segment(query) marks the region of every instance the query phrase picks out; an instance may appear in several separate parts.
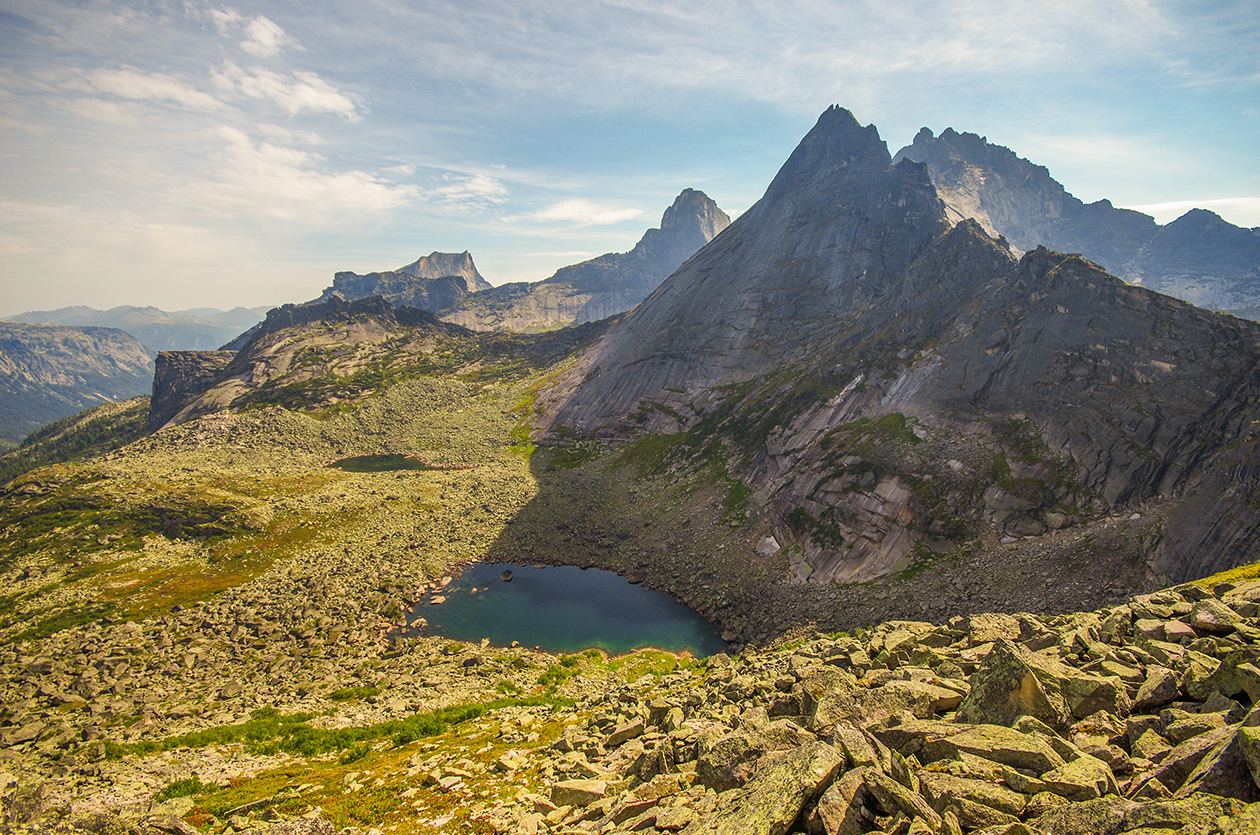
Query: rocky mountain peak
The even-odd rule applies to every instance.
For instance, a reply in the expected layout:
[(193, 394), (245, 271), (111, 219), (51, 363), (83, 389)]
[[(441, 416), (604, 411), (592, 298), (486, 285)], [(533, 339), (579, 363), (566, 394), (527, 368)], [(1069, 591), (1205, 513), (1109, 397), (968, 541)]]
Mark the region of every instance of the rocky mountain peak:
[(487, 289), (493, 286), (479, 274), (469, 252), (453, 253), (445, 253), (436, 251), (394, 271), (402, 274), (424, 279), (437, 279), (449, 276), (457, 276), (466, 278), (470, 292)]
[(589, 379), (561, 420), (583, 424), (616, 414), (627, 415), (640, 397), (677, 402), (683, 389), (751, 378), (802, 351), (820, 327), (858, 314), (903, 279), (912, 260), (946, 227), (942, 205), (923, 166), (907, 161), (894, 166), (875, 126), (860, 127), (849, 111), (834, 107), (826, 111), (783, 166), (763, 197), (726, 231), (693, 256), (610, 333), (597, 360), (600, 375)]
[(680, 193), (671, 206), (666, 209), (662, 217), (660, 228), (663, 232), (685, 235), (689, 233), (703, 238), (705, 244), (730, 224), (730, 217), (703, 191), (687, 188)]
[(773, 201), (788, 193), (831, 189), (843, 182), (860, 182), (868, 172), (886, 169), (890, 160), (888, 149), (874, 125), (862, 127), (849, 110), (833, 105), (821, 115), (815, 126), (802, 140), (772, 182), (761, 202)]

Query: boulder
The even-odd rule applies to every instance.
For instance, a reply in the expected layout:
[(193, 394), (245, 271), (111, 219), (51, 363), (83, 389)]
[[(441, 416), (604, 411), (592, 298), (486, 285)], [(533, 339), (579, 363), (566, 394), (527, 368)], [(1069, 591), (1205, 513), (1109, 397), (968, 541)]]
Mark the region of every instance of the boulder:
[(1004, 640), (999, 640), (970, 679), (971, 691), (958, 708), (958, 721), (980, 724), (1010, 725), (1020, 714), (1035, 717), (1056, 730), (1066, 730), (1073, 717), (1082, 718), (1100, 710), (1123, 717), (1132, 708), (1123, 683), (1119, 678), (1093, 676)]
[(1050, 791), (1075, 801), (1096, 799), (1110, 794), (1117, 794), (1118, 790), (1110, 767), (1105, 763), (1089, 755), (1082, 755), (1077, 758), (1053, 770), (1041, 775), (1041, 779)]
[(1021, 640), (1023, 630), (1020, 622), (1015, 616), (998, 613), (977, 613), (967, 616), (966, 623), (969, 646), (974, 647), (1002, 639), (1012, 642)]
[(1034, 832), (1058, 835), (1115, 835), (1125, 829), (1125, 815), (1138, 807), (1138, 803), (1113, 795), (1076, 803), (1066, 803), (1051, 809), (1030, 822)]
[(888, 776), (872, 769), (867, 771), (866, 786), (882, 808), (889, 814), (903, 813), (909, 819), (920, 818), (926, 821), (933, 831), (939, 830), (942, 822), (940, 816), (922, 796)]
[(559, 781), (552, 785), (550, 792), (550, 801), (558, 807), (563, 806), (587, 806), (603, 798), (608, 790), (606, 781), (579, 779)]
[(1251, 647), (1244, 649), (1231, 651), (1208, 671), (1205, 663), (1188, 668), (1183, 679), (1183, 686), (1192, 699), (1204, 702), (1216, 692), (1236, 701), (1245, 696), (1245, 701), (1255, 705), (1260, 699), (1260, 649)]
[(918, 773), (922, 793), (938, 813), (942, 813), (953, 803), (959, 800), (966, 800), (1017, 817), (1023, 813), (1027, 800), (1023, 794), (986, 781), (957, 777), (949, 774), (923, 770)]
[(1175, 672), (1166, 667), (1156, 665), (1152, 665), (1147, 668), (1146, 677), (1134, 698), (1132, 709), (1136, 711), (1146, 710), (1153, 707), (1159, 707), (1176, 699), (1180, 690), (1179, 681)]
[(940, 740), (935, 744), (956, 756), (962, 753), (970, 754), (992, 762), (1032, 771), (1039, 775), (1064, 765), (1065, 761), (1040, 735), (1021, 733), (1010, 728), (996, 725), (978, 725)]
[(1193, 737), (1172, 748), (1162, 759), (1159, 767), (1154, 773), (1154, 777), (1171, 792), (1175, 792), (1197, 767), (1201, 760), (1221, 742), (1232, 735), (1231, 729), (1221, 729)]
[(1215, 635), (1229, 634), (1234, 631), (1243, 618), (1224, 603), (1213, 598), (1206, 598), (1195, 603), (1189, 615), (1189, 623), (1197, 632)]
[(807, 827), (811, 835), (858, 835), (866, 831), (871, 816), (865, 805), (868, 794), (865, 777), (866, 769), (850, 769), (822, 793), (807, 821)]
[(1143, 829), (1200, 832), (1214, 832), (1219, 818), (1229, 812), (1231, 802), (1226, 798), (1200, 793), (1183, 799), (1171, 800), (1158, 800), (1137, 804), (1125, 812), (1122, 830), (1126, 832)]
[(710, 829), (718, 835), (784, 835), (797, 819), (806, 803), (821, 793), (831, 782), (843, 764), (843, 757), (827, 743), (815, 741), (785, 753), (773, 755), (760, 765), (754, 779), (741, 789), (726, 796), (717, 811), (716, 824)]
[(1196, 792), (1203, 792), (1222, 797), (1234, 798), (1248, 803), (1260, 802), (1260, 788), (1249, 766), (1246, 750), (1253, 740), (1242, 735), (1243, 730), (1252, 731), (1256, 729), (1231, 728), (1232, 732), (1207, 752), (1175, 793), (1175, 797), (1185, 797)]

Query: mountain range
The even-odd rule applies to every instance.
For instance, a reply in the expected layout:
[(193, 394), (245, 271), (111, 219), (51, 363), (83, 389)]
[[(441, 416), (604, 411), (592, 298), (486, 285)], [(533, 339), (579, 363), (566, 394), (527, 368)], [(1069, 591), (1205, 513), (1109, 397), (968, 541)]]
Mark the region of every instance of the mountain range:
[(212, 350), (226, 343), (261, 320), (268, 308), (251, 308), (237, 307), (227, 311), (205, 308), (168, 312), (152, 306), (140, 307), (126, 305), (104, 310), (83, 306), (75, 306), (46, 311), (30, 311), (11, 317), (7, 321), (79, 326), (116, 328), (129, 334), (153, 351), (178, 350)]
[(843, 109), (830, 109), (795, 150), (759, 201), (621, 321), (556, 384), (541, 427), (593, 438), (685, 433), (696, 442), (715, 443), (765, 514), (766, 533), (804, 549), (800, 575), (847, 583), (893, 572), (933, 550), (949, 550), (989, 529), (1010, 538), (1042, 535), (1147, 502), (1170, 502), (1152, 568), (1179, 580), (1260, 558), (1255, 459), (1260, 403), (1260, 325), (1202, 310), (1111, 276), (1096, 262), (1039, 247), (1020, 256), (970, 218), (953, 225), (925, 164), (892, 159), (873, 126), (862, 127)]
[(635, 247), (627, 253), (610, 253), (558, 270), (554, 275), (537, 282), (518, 282), (492, 287), (478, 273), (469, 254), (434, 253), (398, 270), (362, 275), (341, 271), (317, 301), (325, 301), (336, 294), (350, 301), (378, 295), (396, 306), (409, 306), (435, 313), (445, 320), (476, 330), (532, 331), (585, 323), (624, 312), (643, 300), (661, 281), (729, 224), (730, 218), (703, 192), (686, 188), (664, 212), (660, 227), (647, 230)]
[(926, 127), (893, 158), (924, 162), (951, 219), (974, 218), (992, 236), (1002, 236), (1020, 252), (1043, 246), (1062, 252), (1077, 253), (1096, 262), (1117, 277), (1213, 310), (1238, 310), (1260, 303), (1260, 230), (1233, 226), (1209, 210), (1193, 209), (1168, 225), (1160, 226), (1147, 214), (1114, 207), (1107, 199), (1087, 204), (1072, 196), (1045, 169), (978, 135), (946, 129), (939, 137)]

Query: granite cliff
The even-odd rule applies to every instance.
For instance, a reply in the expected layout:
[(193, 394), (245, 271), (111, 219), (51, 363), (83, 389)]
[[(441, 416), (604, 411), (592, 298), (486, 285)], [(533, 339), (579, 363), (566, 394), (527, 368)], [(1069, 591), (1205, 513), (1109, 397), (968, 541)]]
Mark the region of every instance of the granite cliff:
[(1208, 210), (1194, 209), (1164, 227), (1142, 213), (1114, 207), (1107, 199), (1087, 205), (1067, 192), (1045, 169), (975, 134), (945, 130), (939, 137), (923, 127), (911, 145), (900, 150), (894, 159), (911, 159), (925, 163), (952, 220), (974, 218), (991, 236), (1004, 236), (1017, 250), (1026, 251), (1041, 245), (1058, 251), (1078, 253), (1102, 266), (1116, 276), (1206, 308), (1220, 310), (1246, 307), (1260, 302), (1260, 230), (1235, 227)]
[[(1039, 248), (1020, 256), (969, 219), (951, 227), (924, 164), (892, 160), (873, 126), (862, 128), (847, 111), (832, 108), (800, 143), (759, 202), (683, 266), (543, 396), (542, 427), (593, 437), (683, 436), (704, 455), (718, 454), (750, 491), (767, 534), (797, 550), (793, 571), (799, 579), (852, 582), (897, 572), (990, 535), (1014, 541), (1090, 524), (1127, 508), (1161, 505), (1158, 571), (1176, 579), (1256, 560), (1256, 424), (1260, 391), (1260, 329), (1254, 323), (1211, 313), (1112, 277), (1092, 261)], [(1188, 509), (1207, 506), (1219, 511), (1209, 518)], [(1089, 572), (1089, 557), (1083, 553), (1076, 572)]]

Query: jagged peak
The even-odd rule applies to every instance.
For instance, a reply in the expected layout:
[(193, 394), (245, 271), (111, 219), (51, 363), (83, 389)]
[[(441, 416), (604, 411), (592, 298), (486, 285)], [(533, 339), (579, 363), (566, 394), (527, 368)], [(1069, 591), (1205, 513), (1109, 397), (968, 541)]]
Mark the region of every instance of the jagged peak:
[(866, 177), (869, 171), (886, 169), (892, 160), (887, 147), (873, 124), (863, 127), (849, 110), (833, 105), (820, 116), (816, 124), (801, 141), (771, 183), (763, 200), (773, 200), (791, 191), (814, 190), (843, 180)]

